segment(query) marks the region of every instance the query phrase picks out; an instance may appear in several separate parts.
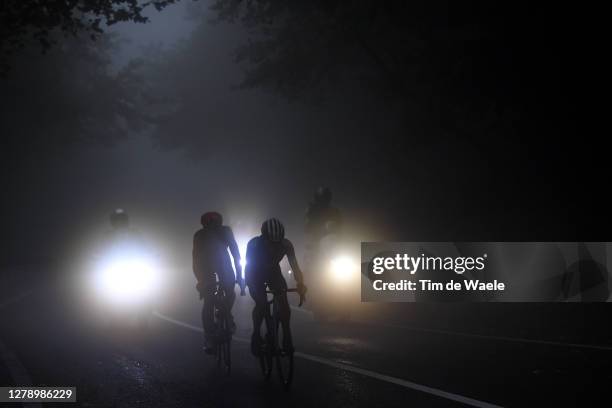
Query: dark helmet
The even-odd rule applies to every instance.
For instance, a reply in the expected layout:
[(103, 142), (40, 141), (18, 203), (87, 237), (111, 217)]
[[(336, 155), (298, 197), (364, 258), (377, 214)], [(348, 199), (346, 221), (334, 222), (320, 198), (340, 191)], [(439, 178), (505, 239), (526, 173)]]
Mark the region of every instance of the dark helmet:
[(332, 198), (332, 194), (331, 190), (327, 187), (320, 186), (315, 192), (314, 197), (315, 202), (324, 204), (328, 204), (331, 203)]
[(123, 209), (119, 208), (115, 210), (110, 214), (110, 222), (112, 227), (117, 228), (124, 228), (128, 227), (129, 223), (129, 219), (128, 215)]
[(217, 212), (205, 212), (201, 217), (201, 223), (203, 227), (219, 227), (223, 225), (223, 219), (221, 214)]
[(278, 219), (274, 218), (270, 218), (263, 223), (261, 229), (262, 236), (269, 240), (273, 242), (279, 242), (283, 240), (285, 233), (283, 224)]

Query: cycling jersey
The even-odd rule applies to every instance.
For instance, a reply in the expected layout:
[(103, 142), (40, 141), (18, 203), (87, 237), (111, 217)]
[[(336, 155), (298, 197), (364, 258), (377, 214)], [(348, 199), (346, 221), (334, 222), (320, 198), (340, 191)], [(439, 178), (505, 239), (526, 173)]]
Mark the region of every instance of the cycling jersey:
[[(219, 227), (206, 227), (201, 229), (195, 233), (193, 243), (193, 270), (199, 282), (206, 284), (214, 283), (216, 273), (220, 281), (226, 281), (233, 285), (235, 278), (234, 270), (228, 249), (230, 250), (234, 259), (237, 264), (240, 257), (237, 245), (230, 227), (224, 226)], [(240, 266), (236, 264), (236, 270)]]
[(234, 287), (236, 278), (228, 250), (229, 249), (235, 262), (236, 272), (241, 273), (240, 256), (231, 228), (224, 226), (207, 226), (196, 232), (193, 241), (193, 271), (199, 283), (200, 296), (204, 299), (201, 317), (206, 341), (208, 345), (212, 344), (211, 333), (214, 333), (215, 326), (214, 321), (214, 292), (216, 285), (216, 275), (225, 290), (227, 306), (230, 311), (230, 319), (234, 320), (231, 313), (235, 298)]
[(279, 263), (286, 255), (297, 281), (301, 281), (302, 274), (299, 268), (292, 243), (288, 239), (284, 239), (278, 242), (273, 242), (261, 236), (251, 239), (247, 245), (245, 278), (249, 286), (276, 281), (279, 276), (282, 277)]

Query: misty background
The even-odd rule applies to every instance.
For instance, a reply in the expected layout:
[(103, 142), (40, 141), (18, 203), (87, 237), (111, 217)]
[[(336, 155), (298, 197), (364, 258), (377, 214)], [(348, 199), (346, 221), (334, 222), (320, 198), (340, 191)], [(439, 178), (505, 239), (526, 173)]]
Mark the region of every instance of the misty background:
[[(537, 7), (458, 5), (443, 1), (444, 7), (383, 2), (385, 7), (358, 1), (353, 8), (319, 3), (235, 15), (235, 2), (183, 1), (158, 10), (146, 9), (147, 23), (121, 22), (111, 26), (93, 42), (86, 35), (62, 37), (44, 53), (35, 42), (4, 58), (8, 68), (0, 81), (3, 241), (2, 262), (28, 262), (36, 258), (56, 258), (73, 252), (79, 243), (105, 229), (109, 213), (116, 207), (127, 209), (136, 228), (165, 245), (176, 261), (189, 265), (192, 233), (199, 227), (199, 214), (210, 209), (222, 212), (231, 226), (254, 233), (265, 218), (276, 215), (287, 224), (288, 237), (301, 243), (304, 212), (316, 186), (328, 185), (357, 240), (597, 240), (604, 231), (605, 202), (592, 199), (602, 194), (606, 171), (597, 142), (578, 132), (573, 95), (576, 38), (566, 26), (571, 9)], [(365, 27), (362, 33), (341, 36), (354, 27)], [(401, 7), (405, 13), (396, 15), (383, 8)], [(271, 29), (260, 22), (267, 19), (279, 25)], [(332, 14), (342, 23), (328, 23)]]

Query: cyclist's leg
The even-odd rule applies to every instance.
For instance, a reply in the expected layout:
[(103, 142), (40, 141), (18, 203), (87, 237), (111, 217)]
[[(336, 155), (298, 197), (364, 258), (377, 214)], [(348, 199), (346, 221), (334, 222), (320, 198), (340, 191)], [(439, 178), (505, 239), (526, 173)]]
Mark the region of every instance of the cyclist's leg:
[(261, 326), (264, 318), (267, 300), (266, 293), (266, 288), (265, 283), (261, 282), (261, 283), (249, 285), (249, 292), (255, 303), (252, 314), (253, 324), (253, 332), (260, 334)]
[(226, 304), (225, 305), (227, 309), (230, 322), (231, 327), (232, 325), (232, 330), (235, 330), (235, 325), (232, 310), (236, 297), (234, 289), (235, 285), (235, 279), (232, 271), (232, 274), (227, 274), (218, 277), (224, 289), (225, 293)]
[(215, 326), (214, 321), (214, 286), (209, 284), (203, 288), (203, 295), (202, 322), (204, 332), (205, 342), (207, 347), (212, 347)]
[[(279, 319), (281, 323), (283, 334), (283, 342), (282, 347), (286, 350), (293, 350), (293, 345), (290, 324), (291, 311), (288, 300), (287, 293), (284, 291), (277, 295)], [(283, 276), (280, 273), (276, 275), (271, 283), (274, 289), (287, 289), (287, 283)]]
[(250, 295), (255, 302), (252, 314), (253, 326), (253, 331), (251, 341), (251, 346), (253, 354), (258, 354), (258, 348), (261, 341), (261, 326), (264, 318), (267, 305), (266, 286), (264, 282), (251, 282), (248, 287)]

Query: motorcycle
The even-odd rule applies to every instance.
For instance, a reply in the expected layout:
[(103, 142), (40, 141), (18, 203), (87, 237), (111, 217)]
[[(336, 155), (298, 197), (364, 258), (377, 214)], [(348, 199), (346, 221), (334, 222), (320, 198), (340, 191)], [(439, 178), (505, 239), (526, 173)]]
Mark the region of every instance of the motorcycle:
[(140, 244), (128, 241), (121, 241), (112, 244), (102, 253), (95, 256), (90, 278), (91, 289), (98, 304), (106, 316), (107, 321), (112, 324), (118, 320), (127, 318), (131, 319), (135, 318), (140, 328), (144, 330), (148, 327), (153, 308), (154, 301), (159, 295), (161, 287), (161, 272), (158, 261), (147, 248)]
[(324, 238), (321, 242), (318, 249), (307, 262), (310, 300), (310, 306), (316, 320), (320, 322), (338, 321), (340, 322), (349, 320), (356, 305), (360, 300), (360, 281), (359, 244), (353, 245), (336, 235), (332, 234)]

